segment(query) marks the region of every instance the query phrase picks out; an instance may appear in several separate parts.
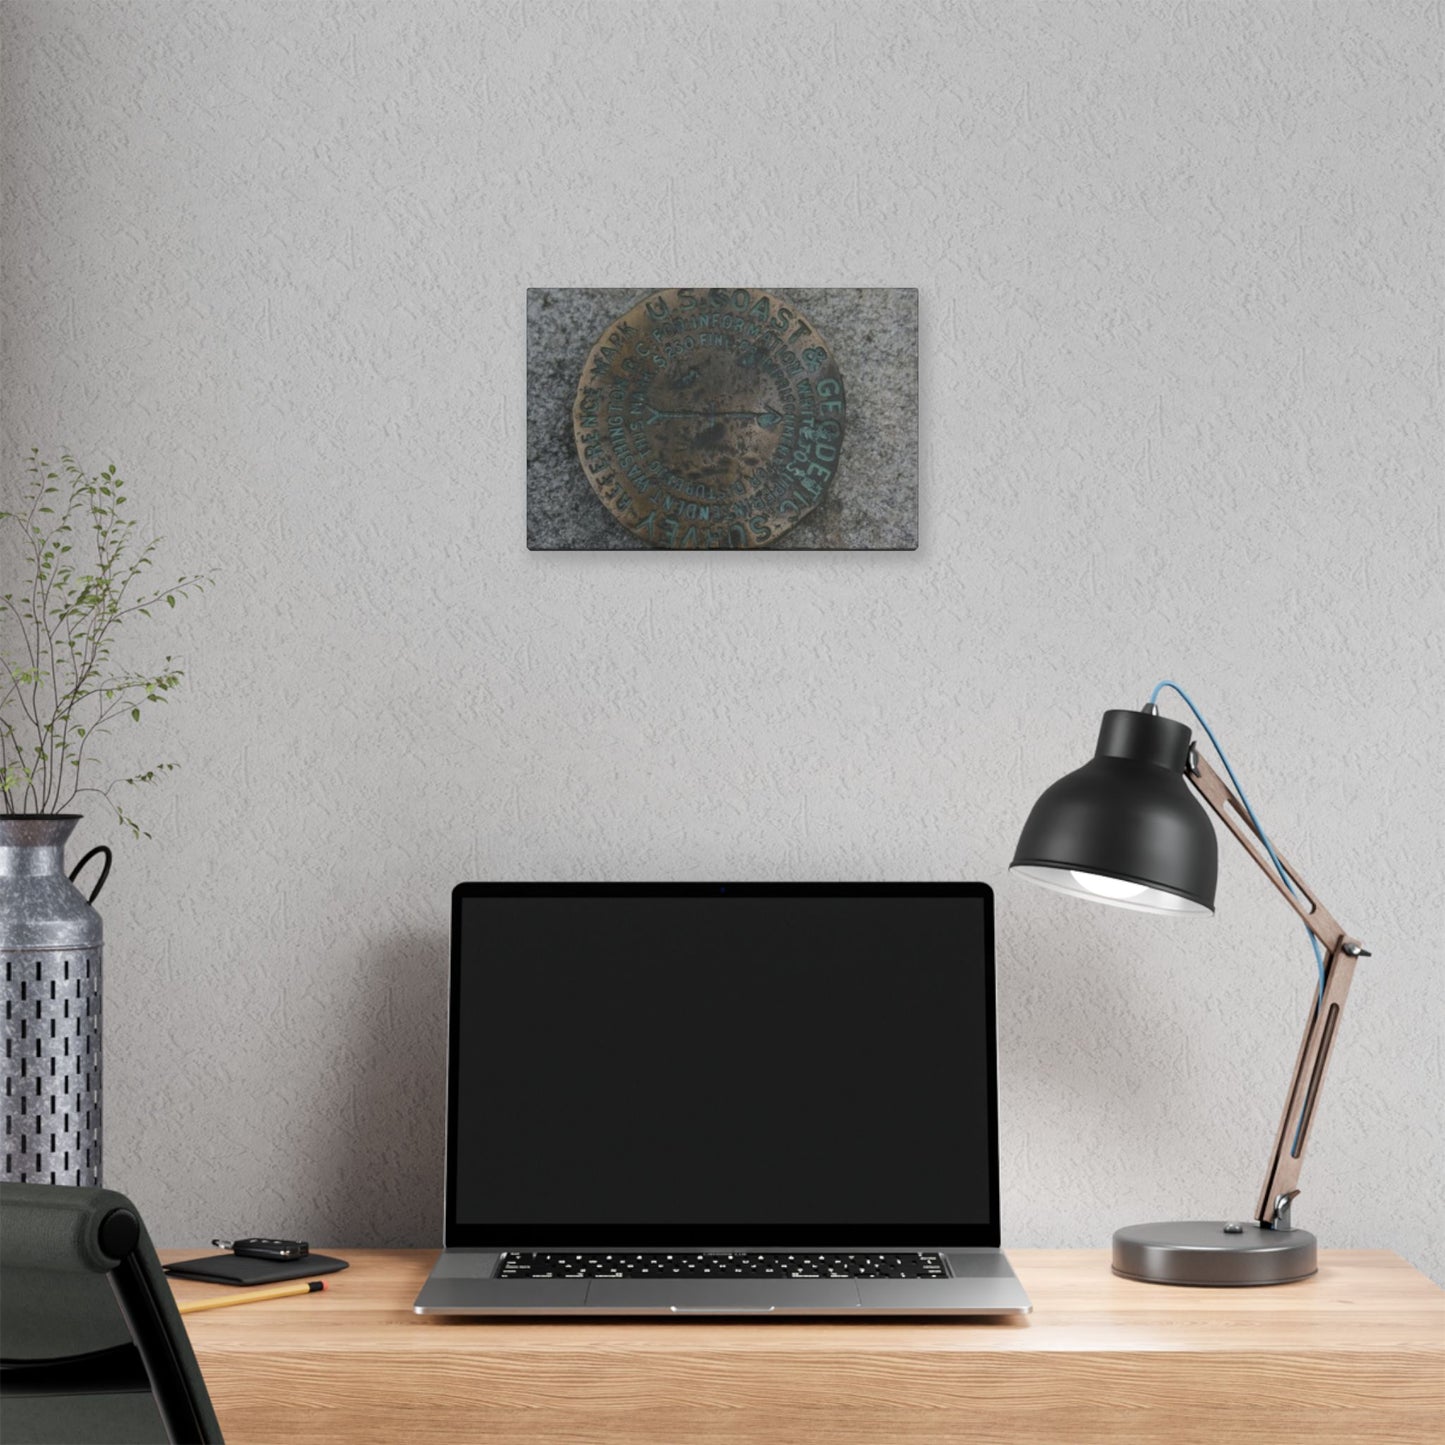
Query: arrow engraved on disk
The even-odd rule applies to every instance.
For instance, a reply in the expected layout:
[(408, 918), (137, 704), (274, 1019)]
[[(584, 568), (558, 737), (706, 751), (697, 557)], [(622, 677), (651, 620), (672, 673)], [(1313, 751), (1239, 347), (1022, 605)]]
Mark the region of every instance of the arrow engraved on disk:
[(649, 406), (646, 424), (651, 426), (665, 420), (690, 419), (713, 421), (732, 419), (750, 420), (764, 428), (772, 428), (780, 423), (783, 415), (771, 409), (760, 411), (727, 411), (711, 409), (699, 410), (664, 410)]

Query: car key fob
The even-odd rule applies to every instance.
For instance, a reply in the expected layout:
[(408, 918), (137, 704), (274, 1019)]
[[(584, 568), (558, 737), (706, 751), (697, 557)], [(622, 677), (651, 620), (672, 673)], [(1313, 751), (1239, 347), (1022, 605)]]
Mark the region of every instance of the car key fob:
[(237, 1255), (254, 1258), (277, 1261), (290, 1261), (305, 1257), (310, 1250), (307, 1242), (287, 1239), (254, 1237), (232, 1241), (213, 1239), (212, 1244), (217, 1247), (230, 1249)]

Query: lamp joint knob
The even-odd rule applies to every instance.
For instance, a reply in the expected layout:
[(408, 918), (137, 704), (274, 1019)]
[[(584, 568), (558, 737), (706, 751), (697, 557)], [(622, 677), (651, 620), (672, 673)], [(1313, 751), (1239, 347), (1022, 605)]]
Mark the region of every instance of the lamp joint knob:
[(1293, 1199), (1299, 1195), (1299, 1190), (1295, 1189), (1278, 1195), (1274, 1203), (1274, 1218), (1269, 1222), (1268, 1227), (1276, 1230), (1287, 1231), (1293, 1228), (1291, 1220), (1291, 1208)]

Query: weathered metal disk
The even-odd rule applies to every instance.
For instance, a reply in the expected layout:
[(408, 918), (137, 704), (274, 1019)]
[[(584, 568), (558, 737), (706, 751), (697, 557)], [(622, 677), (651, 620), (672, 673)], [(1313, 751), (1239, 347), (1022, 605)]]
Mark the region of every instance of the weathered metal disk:
[(606, 330), (586, 359), (572, 414), (578, 458), (598, 498), (625, 528), (652, 546), (679, 549), (746, 549), (768, 546), (819, 504), (836, 474), (844, 435), (845, 397), (839, 370), (827, 343), (800, 312), (777, 295), (755, 289), (677, 288), (652, 292)]

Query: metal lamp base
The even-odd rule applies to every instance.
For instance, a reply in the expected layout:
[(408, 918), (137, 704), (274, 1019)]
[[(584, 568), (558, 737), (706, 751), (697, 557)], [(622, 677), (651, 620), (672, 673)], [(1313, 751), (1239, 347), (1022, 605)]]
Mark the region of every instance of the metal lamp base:
[(1204, 1287), (1250, 1287), (1288, 1283), (1313, 1275), (1317, 1270), (1317, 1245), (1315, 1236), (1304, 1229), (1266, 1229), (1255, 1222), (1191, 1221), (1135, 1225), (1118, 1230), (1113, 1237), (1112, 1268), (1116, 1275), (1148, 1283)]

